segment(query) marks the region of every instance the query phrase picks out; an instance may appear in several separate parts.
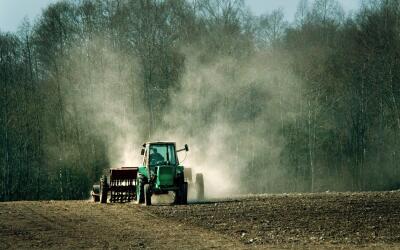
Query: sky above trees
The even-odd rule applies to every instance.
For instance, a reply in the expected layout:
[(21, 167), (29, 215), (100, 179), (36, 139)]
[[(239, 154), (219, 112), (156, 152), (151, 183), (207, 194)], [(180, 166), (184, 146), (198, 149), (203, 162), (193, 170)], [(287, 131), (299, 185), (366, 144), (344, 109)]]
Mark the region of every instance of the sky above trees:
[[(32, 21), (41, 13), (42, 9), (51, 3), (58, 1), (56, 0), (6, 0), (0, 0), (0, 31), (7, 32), (15, 32), (25, 17)], [(298, 0), (245, 0), (245, 2), (253, 13), (257, 15), (268, 13), (275, 9), (281, 8), (283, 9), (287, 20), (292, 21), (297, 8)], [(352, 11), (358, 8), (360, 4), (360, 0), (339, 0), (343, 7), (347, 12)]]

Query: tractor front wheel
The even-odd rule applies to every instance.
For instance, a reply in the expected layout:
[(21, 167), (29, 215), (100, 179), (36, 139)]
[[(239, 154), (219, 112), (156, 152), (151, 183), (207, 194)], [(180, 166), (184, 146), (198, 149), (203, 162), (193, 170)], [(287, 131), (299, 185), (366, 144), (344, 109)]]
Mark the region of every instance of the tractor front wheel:
[(138, 180), (136, 184), (136, 200), (137, 198), (136, 203), (138, 204), (142, 204), (144, 202), (145, 198), (144, 189), (143, 180), (142, 178), (138, 178)]
[(145, 184), (144, 187), (144, 194), (145, 198), (144, 196), (145, 204), (146, 206), (150, 206), (151, 204), (151, 193), (150, 186), (149, 184)]
[(174, 202), (172, 203), (176, 204), (180, 204), (181, 202), (181, 192), (182, 191), (179, 190), (175, 191), (175, 193)]

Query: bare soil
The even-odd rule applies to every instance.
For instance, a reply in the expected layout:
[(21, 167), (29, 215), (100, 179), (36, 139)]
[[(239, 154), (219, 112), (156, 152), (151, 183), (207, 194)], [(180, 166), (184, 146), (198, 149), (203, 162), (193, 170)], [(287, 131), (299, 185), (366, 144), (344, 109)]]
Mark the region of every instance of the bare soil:
[(149, 207), (132, 204), (100, 204), (87, 201), (29, 201), (0, 203), (0, 249), (25, 249), (29, 248), (72, 249), (82, 248), (105, 249), (138, 249), (142, 248), (159, 249), (205, 249), (209, 248), (226, 249), (269, 248), (349, 248), (400, 249), (400, 192), (374, 192), (370, 193), (337, 193), (274, 195), (256, 195), (231, 199), (194, 202), (188, 205), (175, 206), (171, 205), (157, 205)]

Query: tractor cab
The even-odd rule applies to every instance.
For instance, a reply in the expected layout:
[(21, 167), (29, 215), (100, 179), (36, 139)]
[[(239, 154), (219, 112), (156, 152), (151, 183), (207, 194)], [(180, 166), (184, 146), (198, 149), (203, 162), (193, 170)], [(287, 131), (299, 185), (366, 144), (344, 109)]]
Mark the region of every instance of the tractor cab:
[(144, 155), (144, 159), (143, 164), (147, 167), (153, 168), (157, 166), (177, 166), (178, 162), (174, 143), (164, 143), (166, 144), (158, 143), (153, 143), (146, 146), (145, 144)]
[(176, 194), (176, 203), (187, 203), (187, 183), (184, 179), (184, 170), (183, 166), (180, 166), (178, 161), (177, 152), (184, 151), (188, 151), (188, 146), (186, 145), (182, 150), (176, 150), (176, 146), (175, 142), (152, 142), (143, 144), (143, 148), (141, 152), (143, 156), (143, 162), (141, 166), (139, 166), (136, 186), (137, 200), (138, 204), (144, 202), (147, 204), (151, 204), (151, 194), (166, 194), (170, 191), (174, 191)]

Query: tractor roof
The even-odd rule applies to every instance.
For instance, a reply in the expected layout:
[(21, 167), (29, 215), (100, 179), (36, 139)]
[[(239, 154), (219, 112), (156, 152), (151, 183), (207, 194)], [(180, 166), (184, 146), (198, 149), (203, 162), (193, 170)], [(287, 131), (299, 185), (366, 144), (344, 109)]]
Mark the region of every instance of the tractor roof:
[(174, 142), (160, 141), (156, 142), (147, 142), (143, 144), (143, 148), (144, 147), (147, 145), (163, 144), (175, 144), (173, 145), (177, 144)]

